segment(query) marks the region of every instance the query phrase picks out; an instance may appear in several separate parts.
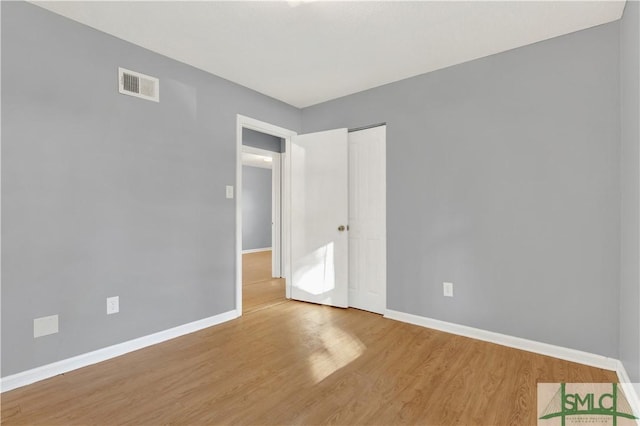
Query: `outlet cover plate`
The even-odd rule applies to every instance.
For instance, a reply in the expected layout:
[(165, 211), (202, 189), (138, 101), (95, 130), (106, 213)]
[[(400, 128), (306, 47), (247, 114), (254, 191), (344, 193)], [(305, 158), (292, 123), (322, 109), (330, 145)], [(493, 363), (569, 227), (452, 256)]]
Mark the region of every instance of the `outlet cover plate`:
[(113, 297), (108, 297), (107, 300), (107, 313), (108, 315), (118, 313), (119, 311), (119, 298), (120, 297), (117, 296)]
[(449, 282), (443, 282), (443, 292), (444, 296), (449, 297), (453, 297), (453, 283)]

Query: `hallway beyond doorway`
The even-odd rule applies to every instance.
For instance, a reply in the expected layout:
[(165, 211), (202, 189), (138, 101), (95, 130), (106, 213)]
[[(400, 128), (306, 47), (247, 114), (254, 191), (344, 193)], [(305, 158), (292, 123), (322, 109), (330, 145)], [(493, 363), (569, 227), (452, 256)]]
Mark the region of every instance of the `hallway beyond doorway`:
[(281, 278), (272, 278), (271, 273), (272, 251), (268, 250), (266, 251), (242, 254), (243, 273), (243, 314), (251, 313), (286, 301), (285, 294), (285, 280)]

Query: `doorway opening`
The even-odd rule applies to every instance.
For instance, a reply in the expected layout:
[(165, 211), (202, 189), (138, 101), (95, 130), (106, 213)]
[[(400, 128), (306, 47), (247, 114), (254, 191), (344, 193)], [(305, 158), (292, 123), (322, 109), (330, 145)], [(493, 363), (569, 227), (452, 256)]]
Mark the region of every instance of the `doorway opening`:
[(287, 191), (287, 146), (295, 132), (239, 115), (237, 121), (236, 235), (236, 309), (239, 314), (256, 311), (284, 301), (290, 291), (286, 288), (287, 252), (287, 228), (282, 225), (286, 223), (286, 197), (281, 196)]
[[(295, 132), (243, 116), (237, 116), (236, 282), (236, 309), (239, 316), (243, 314), (243, 274), (243, 263), (249, 264), (252, 260), (243, 261), (243, 150), (254, 150), (243, 146), (243, 135), (252, 131), (277, 138), (281, 152), (272, 155), (272, 164), (280, 166), (280, 171), (271, 176), (279, 176), (280, 201), (274, 203), (279, 212), (273, 216), (272, 261), (271, 274), (282, 278), (286, 298), (341, 307), (353, 307), (383, 314), (386, 310), (386, 124), (382, 124), (356, 129), (338, 129), (300, 135)], [(263, 258), (263, 270), (269, 270), (265, 263)]]
[[(280, 202), (281, 198), (280, 173), (280, 164), (281, 138), (243, 128), (242, 167), (242, 218), (243, 237), (242, 241), (243, 283), (243, 309), (245, 313), (256, 311), (285, 301), (285, 288), (284, 281), (281, 277), (280, 250)], [(267, 149), (257, 148), (251, 145), (266, 145)]]

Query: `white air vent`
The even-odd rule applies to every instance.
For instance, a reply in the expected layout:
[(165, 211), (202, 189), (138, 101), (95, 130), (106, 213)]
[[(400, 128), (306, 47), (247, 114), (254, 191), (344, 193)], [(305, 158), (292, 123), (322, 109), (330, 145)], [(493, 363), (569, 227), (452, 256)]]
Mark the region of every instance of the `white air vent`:
[(141, 73), (128, 70), (123, 68), (119, 68), (119, 91), (120, 93), (158, 102), (159, 102), (159, 79)]

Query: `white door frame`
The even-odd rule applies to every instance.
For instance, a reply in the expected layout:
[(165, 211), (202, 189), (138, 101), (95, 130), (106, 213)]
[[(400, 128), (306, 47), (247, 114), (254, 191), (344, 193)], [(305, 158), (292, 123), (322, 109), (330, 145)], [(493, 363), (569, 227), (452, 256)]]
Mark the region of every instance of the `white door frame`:
[(281, 272), (286, 281), (286, 297), (290, 298), (291, 291), (290, 284), (290, 270), (291, 266), (290, 257), (290, 171), (291, 167), (289, 154), (291, 147), (291, 138), (297, 134), (296, 132), (245, 116), (238, 114), (236, 125), (236, 251), (236, 315), (242, 315), (242, 152), (243, 148), (242, 141), (242, 129), (245, 128), (282, 138), (285, 142), (285, 152), (281, 154), (282, 211), (281, 219), (282, 231), (281, 249), (283, 270)]

